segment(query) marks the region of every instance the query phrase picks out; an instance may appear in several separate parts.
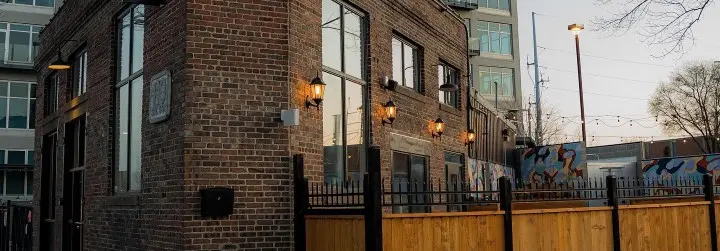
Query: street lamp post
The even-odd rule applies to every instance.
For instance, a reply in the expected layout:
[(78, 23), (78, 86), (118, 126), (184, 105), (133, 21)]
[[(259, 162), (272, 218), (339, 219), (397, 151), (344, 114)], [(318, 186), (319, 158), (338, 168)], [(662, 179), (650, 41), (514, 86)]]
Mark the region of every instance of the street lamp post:
[(581, 66), (580, 52), (579, 39), (579, 33), (584, 29), (584, 25), (580, 24), (572, 24), (568, 26), (568, 30), (574, 34), (575, 38), (576, 49), (577, 65), (578, 78), (579, 90), (580, 104), (581, 116), (582, 136), (583, 142), (587, 142), (586, 139), (586, 124), (584, 106), (584, 100), (582, 79)]

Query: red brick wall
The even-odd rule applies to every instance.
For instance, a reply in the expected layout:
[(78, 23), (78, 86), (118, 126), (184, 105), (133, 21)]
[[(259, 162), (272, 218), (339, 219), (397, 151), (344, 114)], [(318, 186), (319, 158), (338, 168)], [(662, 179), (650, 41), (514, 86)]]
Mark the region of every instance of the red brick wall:
[[(43, 117), (43, 88), (38, 89), (36, 157), (37, 171), (41, 169), (41, 137), (46, 133), (57, 129), (60, 143), (57, 188), (57, 198), (61, 199), (64, 176), (62, 156), (63, 150), (64, 124), (76, 114), (85, 114), (87, 118), (87, 147), (85, 179), (85, 200), (84, 245), (87, 250), (181, 250), (183, 235), (181, 211), (187, 210), (181, 188), (183, 173), (182, 143), (184, 139), (183, 106), (173, 106), (170, 119), (162, 124), (151, 124), (143, 120), (143, 149), (142, 192), (136, 195), (114, 195), (112, 186), (113, 154), (113, 135), (115, 76), (115, 18), (126, 6), (117, 1), (67, 1), (41, 35), (41, 49), (37, 59), (38, 83), (42, 83), (50, 73), (46, 67), (55, 58), (58, 42), (67, 39), (78, 40), (62, 46), (64, 58), (84, 46), (88, 52), (88, 89), (86, 94), (74, 100), (70, 101), (67, 92), (61, 92), (60, 103), (62, 107), (58, 113)], [(152, 76), (166, 69), (173, 73), (172, 104), (183, 104), (184, 92), (185, 10), (184, 1), (172, 1), (163, 7), (146, 7), (144, 79), (145, 83), (144, 114), (147, 114), (148, 84)], [(35, 193), (34, 236), (34, 248), (38, 250), (40, 190), (40, 172), (36, 172), (34, 188)], [(55, 239), (57, 249), (61, 248), (63, 207), (57, 206), (56, 216)], [(68, 72), (61, 72), (63, 78), (61, 90), (69, 86)]]

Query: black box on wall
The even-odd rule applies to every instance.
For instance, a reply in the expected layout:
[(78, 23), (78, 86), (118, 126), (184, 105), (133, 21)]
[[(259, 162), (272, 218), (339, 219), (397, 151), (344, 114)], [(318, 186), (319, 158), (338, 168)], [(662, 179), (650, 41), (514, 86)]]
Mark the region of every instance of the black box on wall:
[(234, 192), (231, 188), (219, 187), (214, 188), (200, 189), (201, 199), (201, 215), (207, 217), (223, 217), (231, 215), (233, 210), (234, 196)]

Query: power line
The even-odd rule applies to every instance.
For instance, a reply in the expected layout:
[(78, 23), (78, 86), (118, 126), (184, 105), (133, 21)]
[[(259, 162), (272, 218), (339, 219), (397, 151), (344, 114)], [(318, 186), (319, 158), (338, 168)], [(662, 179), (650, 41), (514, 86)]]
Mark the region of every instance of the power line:
[[(652, 66), (668, 68), (676, 68), (676, 66), (667, 65), (644, 62), (628, 60), (621, 59), (611, 58), (600, 56), (589, 54), (581, 53), (581, 55), (589, 57), (596, 58), (613, 61), (628, 63), (637, 64), (641, 65)], [(546, 47), (540, 46), (537, 47), (542, 48), (546, 50), (555, 51), (576, 55), (576, 52), (569, 51), (565, 50)]]
[[(616, 77), (597, 74), (591, 73), (587, 73), (583, 72), (583, 75), (587, 75), (592, 76), (603, 78), (618, 80), (633, 82), (643, 83), (658, 84), (658, 82), (649, 81), (641, 80), (629, 79)], [(578, 73), (576, 71), (572, 71), (560, 69), (545, 66), (541, 66), (539, 67), (543, 68), (556, 71), (561, 72), (576, 74)]]

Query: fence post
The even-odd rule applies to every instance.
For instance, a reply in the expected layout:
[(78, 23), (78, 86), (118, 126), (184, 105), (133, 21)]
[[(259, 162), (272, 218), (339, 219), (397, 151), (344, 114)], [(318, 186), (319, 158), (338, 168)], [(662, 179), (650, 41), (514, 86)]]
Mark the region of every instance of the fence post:
[(306, 251), (306, 221), (304, 215), (304, 213), (309, 204), (309, 198), (307, 187), (308, 183), (304, 176), (304, 156), (300, 154), (293, 155), (294, 177), (294, 192), (295, 196), (294, 201), (294, 228), (295, 250), (300, 251)]
[(512, 218), (512, 188), (511, 183), (508, 177), (502, 176), (504, 177), (499, 178), (498, 182), (500, 197), (500, 209), (504, 211), (504, 241), (505, 251), (513, 251), (513, 241)]
[(606, 183), (608, 204), (612, 209), (612, 221), (613, 243), (613, 251), (621, 251), (620, 240), (621, 242), (620, 235), (619, 210), (618, 195), (617, 182), (617, 178), (613, 175), (608, 175), (606, 178)]
[(364, 198), (365, 240), (365, 250), (370, 251), (382, 251), (382, 207), (381, 202), (382, 186), (380, 181), (381, 171), (380, 150), (378, 146), (373, 146), (368, 149), (368, 157), (367, 174), (365, 177)]
[(711, 251), (717, 251), (718, 249), (717, 244), (718, 246), (716, 223), (715, 207), (714, 198), (714, 182), (712, 174), (705, 174), (703, 177), (703, 182), (705, 198), (706, 201), (710, 202), (709, 207), (710, 234), (711, 246)]

